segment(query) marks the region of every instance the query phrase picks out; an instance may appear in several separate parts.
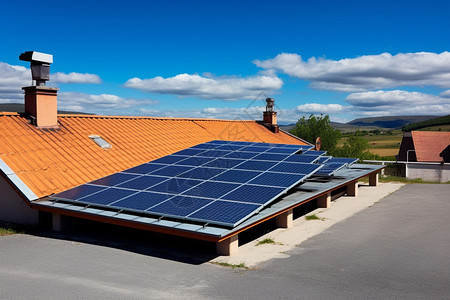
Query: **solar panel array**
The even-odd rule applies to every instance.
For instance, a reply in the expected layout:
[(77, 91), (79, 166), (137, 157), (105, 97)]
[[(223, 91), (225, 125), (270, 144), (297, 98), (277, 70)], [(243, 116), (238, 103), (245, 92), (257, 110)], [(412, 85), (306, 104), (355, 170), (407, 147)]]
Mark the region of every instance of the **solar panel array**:
[(293, 187), (315, 174), (324, 175), (331, 175), (338, 170), (355, 162), (355, 159), (337, 158), (325, 156), (326, 151), (312, 151), (312, 146), (300, 145), (221, 141), (212, 141), (188, 148), (172, 154), (82, 185), (54, 195), (53, 199), (86, 205), (147, 214), (160, 217), (166, 217), (234, 227), (256, 213)]
[[(149, 214), (164, 217), (169, 217), (233, 227), (257, 212), (293, 187), (311, 176), (324, 166), (314, 163), (321, 154), (310, 151), (311, 146), (299, 145), (220, 141), (210, 141), (135, 167), (88, 183), (54, 195), (52, 199), (115, 209)], [(310, 155), (297, 155), (301, 152), (310, 153)]]

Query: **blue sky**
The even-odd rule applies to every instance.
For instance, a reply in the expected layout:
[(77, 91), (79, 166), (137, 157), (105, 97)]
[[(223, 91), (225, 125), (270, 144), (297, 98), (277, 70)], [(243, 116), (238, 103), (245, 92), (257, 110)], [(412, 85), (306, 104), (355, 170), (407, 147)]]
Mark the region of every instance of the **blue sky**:
[(54, 62), (51, 66), (51, 78), (47, 85), (59, 87), (58, 102), (59, 109), (114, 115), (142, 115), (168, 117), (197, 117), (239, 119), (261, 119), (265, 97), (275, 97), (280, 123), (291, 123), (308, 114), (327, 114), (335, 121), (348, 121), (360, 117), (389, 115), (450, 114), (450, 20), (450, 1), (222, 1), (27, 1), (1, 1), (0, 9), (0, 103), (23, 102), (21, 87), (31, 84), (29, 64), (18, 60), (19, 53), (32, 50), (53, 54)]

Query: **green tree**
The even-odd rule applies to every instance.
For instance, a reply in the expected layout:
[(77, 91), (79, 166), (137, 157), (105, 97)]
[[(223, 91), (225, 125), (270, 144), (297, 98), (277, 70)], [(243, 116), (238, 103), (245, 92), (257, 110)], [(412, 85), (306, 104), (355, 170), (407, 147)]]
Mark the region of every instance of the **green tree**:
[(336, 148), (332, 154), (332, 155), (341, 157), (345, 157), (358, 158), (361, 160), (370, 159), (378, 159), (378, 156), (368, 151), (369, 147), (369, 143), (365, 137), (364, 137), (360, 131), (356, 131), (353, 135), (349, 136), (344, 143), (343, 147)]
[(307, 119), (303, 117), (299, 119), (295, 126), (290, 132), (295, 135), (315, 145), (316, 138), (320, 136), (322, 143), (321, 149), (331, 152), (335, 149), (338, 142), (341, 136), (341, 134), (339, 130), (333, 128), (330, 124), (329, 115), (317, 117), (313, 115), (309, 115), (311, 116)]

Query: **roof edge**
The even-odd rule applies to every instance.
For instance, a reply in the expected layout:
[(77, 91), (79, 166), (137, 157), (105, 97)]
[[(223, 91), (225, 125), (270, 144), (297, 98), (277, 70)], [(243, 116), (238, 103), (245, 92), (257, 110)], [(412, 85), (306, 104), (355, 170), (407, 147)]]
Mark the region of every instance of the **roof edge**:
[(40, 199), (39, 198), (19, 177), (0, 157), (0, 170), (11, 183), (14, 187), (16, 187), (19, 192), (29, 201), (31, 202), (35, 200)]

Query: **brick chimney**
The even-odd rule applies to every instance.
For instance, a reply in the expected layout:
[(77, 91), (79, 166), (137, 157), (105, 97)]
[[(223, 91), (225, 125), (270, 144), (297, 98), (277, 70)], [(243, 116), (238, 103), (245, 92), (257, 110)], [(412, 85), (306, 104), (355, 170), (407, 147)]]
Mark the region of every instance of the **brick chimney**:
[(57, 90), (59, 89), (45, 86), (29, 86), (23, 88), (25, 95), (25, 112), (30, 118), (32, 124), (40, 128), (58, 128), (57, 117)]
[(25, 112), (30, 118), (33, 125), (42, 128), (58, 128), (57, 117), (57, 90), (59, 89), (45, 86), (45, 82), (50, 79), (50, 64), (53, 63), (53, 55), (42, 53), (34, 51), (28, 51), (21, 54), (18, 59), (30, 62), (30, 67), (32, 74), (32, 78), (37, 84), (33, 86), (23, 87), (25, 95)]
[(273, 111), (275, 99), (271, 98), (267, 98), (266, 101), (266, 110), (263, 114), (263, 122), (265, 126), (269, 128), (272, 132), (277, 133), (279, 132), (279, 127), (277, 124), (277, 112)]

